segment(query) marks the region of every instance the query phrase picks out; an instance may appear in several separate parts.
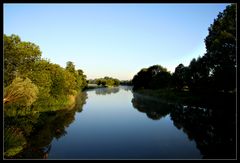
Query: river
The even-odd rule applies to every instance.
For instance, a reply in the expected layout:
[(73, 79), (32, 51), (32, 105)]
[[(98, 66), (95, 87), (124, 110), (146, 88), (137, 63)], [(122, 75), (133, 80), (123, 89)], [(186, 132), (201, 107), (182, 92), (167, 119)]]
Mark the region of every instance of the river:
[(80, 102), (76, 109), (68, 111), (62, 111), (55, 113), (50, 113), (43, 116), (47, 119), (37, 133), (31, 134), (29, 146), (19, 157), (24, 158), (70, 159), (191, 159), (214, 158), (235, 158), (235, 129), (225, 117), (225, 123), (220, 123), (217, 121), (223, 117), (220, 116), (226, 116), (224, 112), (220, 113), (210, 109), (198, 107), (180, 105), (176, 105), (163, 103), (156, 99), (138, 94), (132, 92), (132, 87), (126, 86), (111, 88), (99, 88), (86, 91), (80, 98)]

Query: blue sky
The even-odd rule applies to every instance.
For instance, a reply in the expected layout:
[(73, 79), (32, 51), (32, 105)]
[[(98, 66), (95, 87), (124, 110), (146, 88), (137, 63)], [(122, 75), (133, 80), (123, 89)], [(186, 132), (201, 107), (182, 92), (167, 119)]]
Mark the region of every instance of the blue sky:
[(107, 76), (118, 78), (122, 80), (127, 80), (132, 78), (141, 68), (148, 67), (155, 64), (159, 64), (173, 72), (176, 66), (182, 62), (186, 67), (192, 59), (201, 56), (205, 53), (205, 47), (204, 40), (208, 33), (208, 27), (212, 24), (218, 13), (223, 11), (228, 4), (8, 4), (4, 3), (4, 34), (10, 35), (15, 34), (19, 35), (22, 41), (29, 41), (39, 45), (42, 52), (42, 57), (49, 59), (52, 63), (56, 63), (65, 68), (67, 61), (73, 61), (77, 69), (82, 69), (89, 79)]

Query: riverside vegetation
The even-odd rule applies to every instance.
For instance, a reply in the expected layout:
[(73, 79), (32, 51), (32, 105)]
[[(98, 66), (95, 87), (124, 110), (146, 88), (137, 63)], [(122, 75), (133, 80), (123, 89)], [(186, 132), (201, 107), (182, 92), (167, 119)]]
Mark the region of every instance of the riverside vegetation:
[[(164, 107), (157, 107), (153, 107), (149, 104), (147, 108), (138, 94), (148, 95), (162, 100), (167, 110), (167, 103), (184, 105), (178, 109), (171, 109), (171, 116), (179, 126), (185, 128), (187, 132), (194, 129), (193, 135), (199, 140), (203, 138), (198, 136), (206, 134), (198, 124), (203, 124), (208, 127), (210, 126), (204, 121), (210, 117), (211, 123), (215, 124), (216, 119), (221, 120), (222, 116), (219, 116), (218, 109), (222, 111), (221, 115), (226, 115), (233, 121), (222, 121), (221, 126), (225, 129), (222, 132), (221, 127), (216, 127), (221, 134), (227, 130), (225, 123), (231, 124), (231, 135), (234, 135), (235, 122), (233, 122), (235, 113), (236, 93), (236, 4), (232, 4), (227, 7), (214, 21), (209, 28), (209, 33), (205, 40), (207, 52), (202, 56), (192, 60), (188, 66), (180, 64), (175, 68), (175, 72), (171, 73), (165, 68), (160, 65), (155, 65), (142, 69), (133, 77), (132, 81), (121, 81), (111, 77), (107, 77), (90, 80), (86, 80), (86, 76), (81, 68), (76, 70), (74, 62), (68, 61), (65, 68), (51, 62), (47, 59), (42, 58), (40, 48), (34, 43), (22, 41), (19, 36), (13, 34), (9, 36), (4, 34), (3, 40), (4, 60), (4, 155), (5, 158), (40, 158), (47, 158), (45, 150), (49, 151), (51, 146), (43, 150), (51, 142), (53, 138), (59, 138), (66, 133), (65, 128), (74, 121), (74, 116), (76, 112), (80, 112), (88, 97), (84, 90), (93, 87), (114, 87), (120, 84), (129, 85), (133, 85), (134, 97), (132, 101), (133, 106), (139, 110), (147, 113), (148, 117), (154, 119), (158, 119), (170, 113), (164, 109), (162, 114), (156, 114)], [(96, 90), (96, 95), (106, 95), (119, 92), (119, 88), (101, 88)], [(205, 107), (211, 105), (213, 110), (209, 109), (201, 114), (203, 121), (198, 121), (200, 115), (195, 106), (196, 105)], [(231, 145), (231, 150), (235, 141), (234, 137), (224, 137), (224, 142)], [(217, 142), (212, 145), (213, 152), (216, 147), (220, 147), (217, 143), (222, 142), (220, 138), (216, 137)], [(198, 145), (204, 150), (207, 149), (202, 142), (208, 142), (213, 143), (209, 141), (198, 141)], [(186, 113), (184, 108), (190, 108)], [(206, 111), (209, 116), (204, 116)], [(221, 148), (223, 155), (225, 150)], [(216, 156), (220, 153), (213, 153)], [(153, 105), (153, 101), (149, 102)], [(182, 120), (179, 116), (183, 116)], [(209, 133), (208, 137), (212, 137)], [(235, 153), (231, 151), (230, 154)]]
[[(226, 9), (221, 13), (218, 16), (210, 26), (208, 35), (205, 39), (205, 43), (207, 51), (204, 55), (196, 59), (194, 58), (187, 67), (180, 63), (175, 69), (175, 72), (172, 74), (165, 68), (160, 65), (155, 65), (140, 70), (133, 78), (132, 83), (134, 87), (133, 88), (136, 92), (152, 96), (159, 97), (169, 102), (177, 102), (189, 104), (194, 104), (209, 103), (211, 98), (211, 103), (216, 103), (219, 98), (229, 97), (236, 98), (236, 24), (236, 5), (233, 4), (226, 7)], [(212, 97), (216, 100), (214, 101)]]
[[(33, 126), (38, 123), (40, 124), (43, 119), (39, 119), (43, 113), (48, 112), (58, 112), (58, 111), (76, 107), (81, 108), (86, 98), (81, 97), (85, 96), (83, 90), (87, 88), (87, 83), (86, 76), (81, 69), (76, 70), (73, 62), (68, 61), (65, 68), (63, 68), (57, 64), (52, 63), (48, 60), (41, 57), (40, 47), (33, 43), (22, 41), (19, 36), (13, 34), (10, 36), (4, 35), (4, 97), (3, 101), (4, 105), (4, 156), (10, 158), (18, 154), (29, 144), (28, 139), (31, 134), (36, 132), (36, 130)], [(115, 86), (119, 85), (119, 80), (108, 77), (100, 80), (101, 84), (105, 86)]]

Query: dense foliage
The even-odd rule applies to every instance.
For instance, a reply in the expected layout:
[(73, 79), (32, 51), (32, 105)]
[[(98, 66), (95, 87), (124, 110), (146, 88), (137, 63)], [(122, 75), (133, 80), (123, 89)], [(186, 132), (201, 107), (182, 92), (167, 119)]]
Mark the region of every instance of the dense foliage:
[(77, 70), (76, 71), (73, 62), (67, 62), (66, 68), (63, 68), (57, 64), (53, 64), (48, 60), (41, 58), (41, 52), (38, 46), (30, 42), (21, 41), (20, 37), (16, 35), (12, 35), (10, 36), (4, 35), (3, 41), (4, 47), (3, 46), (4, 54), (4, 100), (3, 98), (4, 106), (4, 157), (12, 157), (23, 151), (28, 143), (28, 138), (35, 130), (36, 125), (42, 126), (39, 119), (39, 115), (51, 111), (55, 111), (70, 108), (76, 104), (75, 106), (81, 108), (84, 103), (80, 102), (79, 98), (81, 90), (82, 90), (87, 86), (86, 77), (81, 69)]
[(205, 40), (206, 47), (207, 51), (202, 57), (194, 58), (186, 68), (183, 64), (179, 64), (175, 69), (175, 73), (171, 74), (164, 68), (158, 65), (151, 66), (151, 67), (140, 70), (134, 77), (132, 81), (135, 89), (143, 88), (147, 89), (172, 88), (179, 90), (184, 90), (186, 89), (195, 92), (205, 91), (218, 92), (236, 92), (236, 4), (228, 5), (225, 10), (221, 13), (219, 13), (218, 17), (214, 21), (209, 28), (209, 33)]
[(127, 85), (131, 86), (132, 85), (132, 81), (130, 80), (121, 80), (120, 83), (120, 85)]
[(86, 76), (81, 69), (75, 71), (75, 66), (72, 62), (68, 61), (65, 69), (56, 64), (50, 63), (50, 61), (41, 58), (41, 52), (38, 46), (32, 43), (28, 42), (21, 41), (20, 37), (16, 35), (12, 35), (10, 36), (4, 35), (4, 83), (5, 89), (4, 93), (6, 102), (13, 102), (21, 96), (21, 99), (25, 99), (25, 104), (23, 100), (21, 102), (22, 105), (29, 106), (35, 101), (35, 105), (41, 104), (54, 105), (60, 101), (64, 99), (69, 95), (76, 95), (78, 91), (80, 91), (85, 88), (87, 84), (86, 80)]
[(41, 52), (38, 46), (30, 42), (21, 41), (20, 37), (16, 35), (12, 34), (11, 36), (4, 35), (3, 40), (4, 63), (4, 86), (8, 86), (18, 74), (25, 74), (30, 71), (35, 62), (39, 60), (41, 56)]
[(231, 5), (226, 7), (226, 9), (221, 13), (219, 13), (218, 17), (214, 21), (209, 28), (209, 34), (205, 39), (205, 43), (207, 51), (203, 56), (196, 59), (195, 58), (191, 61), (189, 67), (184, 67), (181, 63), (175, 70), (173, 76), (175, 80), (175, 85), (180, 89), (185, 86), (189, 87), (190, 90), (195, 91), (207, 90), (224, 92), (235, 91), (236, 87), (236, 4)]
[(19, 103), (17, 104), (29, 106), (37, 99), (38, 89), (36, 85), (32, 83), (30, 79), (26, 78), (25, 80), (20, 78), (21, 77), (16, 77), (11, 84), (7, 87), (6, 88), (4, 92), (4, 103)]
[(134, 89), (141, 89), (139, 88), (148, 89), (157, 89), (162, 88), (169, 87), (171, 83), (171, 76), (170, 72), (167, 71), (167, 69), (159, 65), (155, 65), (148, 68), (144, 68), (137, 73), (134, 77), (132, 81), (133, 86), (134, 84)]
[(105, 77), (103, 78), (97, 78), (93, 80), (89, 80), (88, 83), (91, 84), (96, 84), (100, 86), (106, 87), (110, 87), (117, 86), (121, 83), (120, 82), (118, 79), (110, 77)]

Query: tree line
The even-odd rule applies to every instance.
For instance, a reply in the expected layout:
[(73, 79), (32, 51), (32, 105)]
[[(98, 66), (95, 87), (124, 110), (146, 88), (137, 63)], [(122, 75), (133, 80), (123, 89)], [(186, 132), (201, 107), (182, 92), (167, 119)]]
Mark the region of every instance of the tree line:
[(115, 78), (109, 77), (105, 76), (107, 77), (101, 78), (92, 79), (88, 80), (89, 85), (90, 84), (97, 84), (98, 86), (109, 87), (117, 86), (121, 83), (120, 82), (119, 80)]
[(13, 34), (9, 36), (4, 34), (3, 42), (4, 58), (4, 104), (8, 104), (11, 103), (17, 105), (26, 106), (42, 104), (47, 105), (55, 105), (67, 103), (68, 99), (68, 96), (77, 94), (77, 92), (82, 90), (87, 86), (86, 77), (81, 69), (76, 70), (74, 63), (70, 61), (66, 63), (66, 67), (63, 68), (57, 64), (52, 63), (48, 60), (41, 57), (41, 53), (39, 46), (33, 43), (29, 42), (22, 41), (19, 36)]
[(237, 66), (236, 61), (236, 4), (228, 5), (224, 11), (219, 13), (217, 17), (208, 29), (209, 33), (207, 37), (205, 38), (206, 52), (202, 57), (195, 58), (190, 62), (189, 66), (184, 66), (183, 64), (179, 64), (175, 69), (174, 73), (171, 74), (168, 70), (160, 65), (154, 65), (147, 68), (142, 69), (133, 77), (132, 82), (135, 90), (143, 88), (144, 89), (154, 89), (169, 88), (173, 88), (177, 90), (189, 90), (195, 92), (207, 91), (216, 92), (236, 92), (236, 70)]

